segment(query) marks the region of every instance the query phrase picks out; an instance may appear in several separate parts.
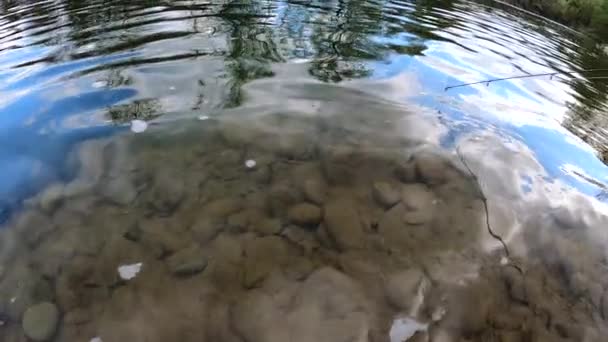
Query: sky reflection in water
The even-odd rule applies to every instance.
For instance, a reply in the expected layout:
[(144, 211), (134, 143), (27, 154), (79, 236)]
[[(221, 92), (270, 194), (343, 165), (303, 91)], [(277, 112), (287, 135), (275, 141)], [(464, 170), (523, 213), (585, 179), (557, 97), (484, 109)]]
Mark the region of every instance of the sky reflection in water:
[[(273, 63), (308, 61), (310, 75), (324, 81), (337, 82), (361, 77), (375, 80), (390, 79), (405, 75), (416, 84), (402, 85), (409, 90), (397, 100), (436, 112), (448, 130), (440, 140), (446, 149), (457, 145), (461, 137), (496, 133), (508, 147), (513, 140), (524, 144), (547, 171), (543, 181), (559, 179), (589, 195), (604, 199), (608, 171), (593, 149), (602, 149), (602, 130), (605, 83), (587, 83), (580, 77), (571, 82), (564, 79), (532, 78), (443, 90), (446, 86), (492, 78), (558, 70), (567, 72), (604, 66), (606, 59), (594, 44), (562, 28), (498, 8), (458, 1), (385, 2), (381, 1), (313, 2), (306, 4), (285, 1), (211, 5), (192, 2), (170, 4), (116, 4), (103, 9), (103, 4), (93, 3), (85, 10), (77, 3), (62, 6), (34, 5), (18, 14), (19, 4), (0, 13), (0, 132), (2, 172), (0, 193), (9, 208), (52, 180), (69, 178), (72, 173), (65, 165), (65, 156), (77, 142), (110, 134), (125, 127), (130, 120), (175, 116), (194, 111), (196, 116), (239, 105), (241, 100), (240, 86), (252, 79), (271, 76)], [(535, 177), (523, 174), (521, 183), (531, 187)], [(96, 16), (97, 9), (108, 15)]]

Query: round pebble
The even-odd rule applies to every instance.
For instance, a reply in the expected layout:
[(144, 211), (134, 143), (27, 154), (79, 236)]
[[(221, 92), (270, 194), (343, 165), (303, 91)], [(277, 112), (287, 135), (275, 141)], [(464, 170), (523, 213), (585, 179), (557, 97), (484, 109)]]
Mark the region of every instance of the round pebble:
[(59, 311), (55, 304), (48, 302), (44, 302), (28, 308), (24, 314), (22, 324), (25, 335), (32, 340), (37, 341), (46, 341), (52, 338), (56, 330), (57, 324), (59, 320)]

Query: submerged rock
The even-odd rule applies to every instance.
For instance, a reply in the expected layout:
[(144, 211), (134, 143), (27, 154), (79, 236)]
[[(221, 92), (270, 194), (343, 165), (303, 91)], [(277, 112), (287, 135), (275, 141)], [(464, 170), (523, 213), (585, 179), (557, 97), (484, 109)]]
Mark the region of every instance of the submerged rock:
[(324, 218), (327, 231), (337, 245), (340, 250), (355, 249), (364, 248), (366, 241), (365, 234), (356, 209), (355, 204), (347, 199), (334, 199), (325, 204), (324, 209)]
[(321, 180), (317, 179), (306, 179), (302, 187), (302, 190), (307, 200), (313, 203), (318, 205), (322, 205), (325, 199), (326, 195), (326, 187), (325, 183)]
[(154, 175), (154, 183), (150, 195), (149, 204), (155, 211), (166, 215), (169, 214), (176, 209), (184, 197), (186, 192), (185, 185), (184, 176), (168, 170), (162, 170)]
[(207, 265), (207, 259), (199, 246), (192, 246), (177, 252), (167, 259), (167, 264), (171, 272), (177, 276), (190, 276), (204, 270)]
[(282, 226), (280, 219), (270, 218), (266, 218), (256, 222), (252, 223), (252, 227), (254, 231), (260, 234), (265, 235), (272, 235), (280, 233)]
[(322, 216), (322, 212), (320, 208), (314, 205), (306, 203), (302, 203), (294, 206), (288, 209), (288, 217), (291, 222), (295, 224), (302, 225), (316, 225), (320, 223)]
[[(390, 275), (386, 278), (385, 288), (387, 299), (391, 305), (411, 315), (415, 315), (420, 308), (423, 298), (419, 297), (424, 295), (424, 293), (427, 286), (428, 280), (422, 271), (415, 269), (410, 269)], [(422, 292), (418, 293), (420, 289)]]
[(225, 225), (216, 220), (208, 218), (202, 218), (197, 220), (194, 224), (190, 229), (196, 241), (202, 244), (206, 243), (214, 238), (218, 234), (221, 232)]
[(449, 169), (447, 162), (444, 158), (437, 154), (429, 152), (422, 152), (415, 155), (414, 158), (415, 168), (417, 177), (426, 183), (431, 185), (440, 184), (447, 180), (447, 172)]
[(409, 184), (403, 186), (401, 197), (402, 202), (404, 205), (406, 210), (403, 214), (403, 221), (409, 224), (416, 225), (427, 223), (432, 220), (434, 209), (437, 202), (433, 193), (425, 186), (421, 184)]
[(249, 291), (243, 299), (237, 302), (232, 311), (232, 325), (239, 336), (246, 336), (248, 341), (257, 342), (283, 341), (304, 342), (312, 341), (325, 342), (345, 341), (358, 342), (368, 341), (371, 330), (370, 315), (365, 298), (351, 278), (329, 267), (316, 271), (307, 278), (301, 286), (285, 281), (279, 282), (275, 289), (265, 287), (259, 290)]
[(375, 200), (382, 206), (386, 208), (390, 208), (391, 207), (400, 201), (400, 195), (399, 191), (395, 189), (395, 187), (388, 183), (384, 182), (374, 182), (372, 190), (372, 194)]
[(46, 341), (51, 339), (55, 333), (57, 325), (59, 321), (59, 310), (55, 304), (48, 302), (44, 302), (28, 308), (25, 312), (23, 318), (22, 327), (27, 337), (35, 341)]
[(214, 200), (206, 204), (204, 208), (203, 207), (203, 212), (213, 218), (221, 218), (225, 219), (229, 215), (238, 212), (242, 207), (242, 203), (238, 199), (232, 198), (224, 198), (220, 199)]
[(287, 226), (281, 234), (285, 238), (295, 244), (300, 246), (307, 254), (319, 248), (319, 242), (315, 238), (313, 234), (305, 229), (294, 226)]
[(267, 277), (272, 272), (280, 266), (286, 263), (289, 252), (289, 247), (285, 241), (281, 238), (276, 236), (267, 236), (269, 237), (258, 238), (248, 241), (245, 246), (245, 260), (243, 281), (243, 285), (247, 288), (251, 288), (257, 285)]

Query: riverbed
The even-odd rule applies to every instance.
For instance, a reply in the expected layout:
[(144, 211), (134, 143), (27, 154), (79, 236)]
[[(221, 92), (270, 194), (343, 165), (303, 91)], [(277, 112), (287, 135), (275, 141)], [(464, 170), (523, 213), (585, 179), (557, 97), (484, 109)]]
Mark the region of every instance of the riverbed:
[[(8, 341), (409, 341), (601, 341), (607, 332), (606, 187), (608, 173), (602, 160), (605, 146), (605, 82), (581, 70), (601, 67), (606, 59), (602, 48), (563, 27), (498, 5), (491, 7), (471, 2), (269, 2), (208, 4), (195, 1), (118, 3), (1, 4), (0, 18), (0, 139), (2, 225), (0, 229), (0, 339)], [(445, 89), (465, 83), (529, 73), (563, 72), (562, 76), (512, 80)]]

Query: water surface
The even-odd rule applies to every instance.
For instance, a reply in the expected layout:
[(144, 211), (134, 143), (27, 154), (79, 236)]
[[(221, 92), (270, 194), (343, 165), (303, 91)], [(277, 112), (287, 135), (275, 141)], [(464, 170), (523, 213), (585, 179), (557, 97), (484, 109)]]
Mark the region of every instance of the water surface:
[[(0, 335), (4, 340), (103, 341), (423, 341), (430, 336), (433, 341), (599, 341), (606, 333), (606, 183), (606, 72), (583, 70), (608, 68), (605, 48), (569, 29), (492, 2), (442, 1), (272, 1), (241, 2), (159, 1), (102, 2), (54, 1), (30, 3), (0, 2), (0, 221)], [(561, 76), (530, 78), (453, 88), (446, 87), (487, 79), (559, 71)]]

